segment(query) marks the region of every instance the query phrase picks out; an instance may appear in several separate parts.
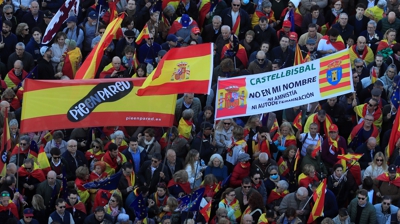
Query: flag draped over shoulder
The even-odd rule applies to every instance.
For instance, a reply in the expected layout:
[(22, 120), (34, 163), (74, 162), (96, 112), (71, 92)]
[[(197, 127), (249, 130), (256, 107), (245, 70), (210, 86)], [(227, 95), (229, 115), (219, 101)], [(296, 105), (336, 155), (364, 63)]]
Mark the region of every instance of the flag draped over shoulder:
[(74, 79), (76, 73), (79, 66), (80, 62), (82, 59), (82, 55), (80, 50), (77, 46), (75, 49), (67, 52), (65, 54), (64, 65), (63, 63), (62, 71), (63, 75), (64, 75), (70, 78), (70, 79)]
[(319, 185), (317, 189), (314, 191), (313, 195), (314, 205), (311, 212), (308, 220), (307, 223), (313, 223), (318, 217), (322, 216), (324, 208), (325, 199), (326, 187), (326, 177)]
[(67, 0), (60, 8), (57, 12), (53, 17), (47, 27), (44, 33), (42, 40), (42, 44), (46, 45), (47, 43), (48, 45), (55, 35), (60, 29), (62, 25), (67, 19), (69, 17), (69, 13), (74, 7), (76, 10), (76, 4), (79, 4), (79, 1), (73, 0)]
[(135, 42), (136, 42), (137, 45), (140, 45), (144, 39), (149, 38), (149, 31), (147, 23), (146, 24), (143, 29), (142, 29)]
[(77, 72), (76, 71), (75, 79), (93, 79), (96, 73), (99, 66), (105, 50), (109, 45), (113, 39), (114, 36), (121, 24), (124, 18), (125, 14), (121, 14), (118, 18), (112, 21), (107, 27), (99, 43), (94, 47)]
[(330, 44), (338, 51), (344, 50), (346, 48), (344, 42), (344, 41), (341, 36), (341, 35), (338, 36), (336, 41), (334, 42), (330, 42), (329, 36), (327, 35), (326, 35), (321, 38), (322, 39), (326, 40), (326, 43), (329, 44)]
[(213, 43), (207, 43), (205, 44), (201, 44), (180, 48), (174, 48), (168, 51), (161, 60), (158, 65), (144, 82), (141, 88), (138, 89), (137, 95), (141, 96), (146, 95), (156, 95), (177, 94), (189, 92), (201, 94), (208, 94), (211, 84), (211, 79), (213, 67)]

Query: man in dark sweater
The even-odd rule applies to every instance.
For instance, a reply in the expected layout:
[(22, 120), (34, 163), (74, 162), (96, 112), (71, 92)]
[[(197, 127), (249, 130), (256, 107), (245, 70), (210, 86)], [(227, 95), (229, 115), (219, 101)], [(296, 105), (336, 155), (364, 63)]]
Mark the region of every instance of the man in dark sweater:
[(44, 46), (40, 48), (40, 52), (43, 57), (44, 58), (39, 59), (38, 64), (38, 77), (35, 78), (39, 79), (50, 80), (54, 79), (58, 78), (57, 79), (61, 78), (62, 74), (63, 73), (59, 72), (55, 74), (53, 67), (51, 63), (52, 53), (51, 48), (46, 46)]
[(12, 27), (12, 23), (11, 22), (7, 20), (3, 20), (2, 27), (2, 33), (0, 45), (0, 58), (3, 63), (8, 61), (8, 57), (13, 53), (16, 45), (18, 41), (17, 36), (11, 32)]
[(14, 68), (14, 63), (18, 60), (22, 61), (23, 65), (23, 70), (27, 71), (27, 72), (31, 71), (34, 67), (34, 61), (33, 57), (29, 52), (25, 51), (25, 44), (21, 42), (18, 42), (15, 46), (15, 52), (10, 55), (7, 62), (7, 66), (8, 70), (10, 70)]

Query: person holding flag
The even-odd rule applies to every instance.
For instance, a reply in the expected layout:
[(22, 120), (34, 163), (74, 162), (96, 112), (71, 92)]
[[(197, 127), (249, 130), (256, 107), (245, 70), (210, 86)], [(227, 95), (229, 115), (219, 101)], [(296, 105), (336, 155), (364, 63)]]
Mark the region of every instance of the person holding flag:
[(337, 206), (341, 207), (345, 207), (346, 205), (349, 194), (348, 190), (350, 186), (348, 184), (347, 175), (346, 175), (349, 170), (344, 170), (343, 166), (340, 164), (335, 164), (333, 167), (333, 174), (328, 177), (327, 183), (327, 187), (334, 195), (335, 199), (331, 201), (331, 203), (336, 202), (337, 202)]
[(336, 200), (334, 193), (331, 190), (327, 189), (326, 179), (325, 179), (321, 182), (316, 182), (312, 183), (310, 187), (311, 188), (312, 196), (311, 194), (312, 200), (311, 199), (310, 203), (312, 206), (312, 210), (309, 218), (307, 223), (312, 223), (311, 221), (318, 221), (323, 219), (327, 217), (330, 218), (334, 218), (338, 213), (338, 205), (335, 200)]
[(329, 128), (329, 133), (328, 137), (324, 142), (323, 140), (322, 146), (321, 157), (325, 165), (329, 168), (338, 162), (337, 155), (344, 154), (347, 152), (347, 145), (346, 141), (343, 137), (339, 135), (338, 130), (339, 132), (338, 127), (334, 124), (332, 124)]

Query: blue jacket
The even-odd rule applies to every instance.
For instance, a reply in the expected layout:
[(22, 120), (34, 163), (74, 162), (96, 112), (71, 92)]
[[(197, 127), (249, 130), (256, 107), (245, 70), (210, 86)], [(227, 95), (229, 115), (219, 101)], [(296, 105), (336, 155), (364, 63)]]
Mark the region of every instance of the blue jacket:
[(31, 37), (31, 38), (27, 45), (26, 46), (25, 51), (26, 51), (31, 54), (34, 60), (37, 60), (42, 57), (40, 53), (40, 49), (43, 45), (41, 43), (39, 44), (35, 41), (33, 37)]
[[(36, 219), (32, 219), (30, 223), (28, 224), (39, 224), (39, 223)], [(18, 222), (18, 224), (27, 224), (22, 220), (24, 219), (20, 219)]]

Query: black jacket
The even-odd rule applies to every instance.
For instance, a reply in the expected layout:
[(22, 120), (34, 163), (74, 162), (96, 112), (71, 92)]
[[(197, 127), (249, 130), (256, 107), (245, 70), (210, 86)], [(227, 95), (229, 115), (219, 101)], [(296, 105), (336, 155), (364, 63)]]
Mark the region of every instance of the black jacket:
[[(240, 8), (239, 14), (240, 12), (240, 20), (239, 35), (239, 39), (244, 39), (245, 37), (245, 33), (249, 30), (251, 26), (250, 19), (248, 14), (245, 10), (241, 9)], [(230, 7), (222, 11), (221, 15), (222, 21), (222, 25), (227, 25), (231, 27), (232, 29), (234, 26), (234, 24), (232, 24), (232, 19), (231, 12), (232, 8)]]
[(373, 154), (371, 157), (371, 153), (367, 146), (367, 143), (363, 143), (362, 145), (358, 147), (355, 151), (355, 153), (363, 154), (363, 155), (359, 160), (360, 166), (362, 170), (364, 170), (369, 166), (368, 163), (371, 162), (372, 162), (373, 158), (377, 152), (381, 151), (379, 145), (376, 145), (376, 146), (372, 154)]
[(38, 73), (38, 77), (36, 77), (36, 79), (45, 80), (53, 80), (55, 79), (54, 75), (55, 75), (53, 66), (52, 66), (51, 62), (46, 60), (42, 58), (40, 59), (38, 59), (38, 67), (37, 69)]
[[(149, 188), (149, 192), (152, 193), (156, 191), (157, 189), (157, 185), (159, 182), (165, 182), (167, 185), (170, 179), (170, 178), (168, 174), (167, 167), (163, 168), (163, 164), (159, 164), (158, 168), (154, 171), (153, 176), (152, 173), (151, 166), (152, 160), (144, 162), (144, 163), (141, 167), (138, 174), (139, 182), (141, 185), (145, 185)], [(160, 175), (161, 169), (165, 176), (164, 179), (160, 179)]]
[(255, 41), (261, 46), (263, 41), (264, 42), (268, 42), (270, 45), (270, 49), (271, 49), (276, 46), (278, 46), (279, 40), (278, 42), (277, 32), (274, 28), (268, 25), (267, 29), (263, 31), (258, 24), (254, 28), (254, 32), (256, 33), (255, 37)]
[(101, 224), (99, 223), (109, 224), (113, 223), (113, 219), (112, 216), (106, 213), (105, 212), (104, 219), (101, 221), (99, 221), (96, 219), (94, 214), (92, 214), (86, 217), (85, 221), (84, 219), (84, 224)]
[(205, 43), (213, 42), (215, 43), (218, 36), (219, 35), (221, 34), (221, 30), (220, 27), (216, 33), (213, 27), (213, 24), (209, 24), (205, 26), (201, 35), (202, 35), (203, 41)]
[(69, 172), (72, 172), (68, 175), (67, 173), (67, 175), (71, 177), (68, 181), (75, 180), (76, 178), (75, 170), (80, 166), (88, 166), (87, 161), (84, 154), (81, 151), (77, 150), (76, 153), (76, 158), (78, 165), (78, 166), (76, 165), (75, 160), (72, 156), (69, 151), (64, 152), (62, 155), (62, 156), (66, 161), (69, 168)]
[[(126, 157), (127, 161), (128, 162), (132, 163), (135, 168), (134, 160), (131, 153), (130, 154), (129, 147), (123, 151), (122, 150), (122, 154)], [(147, 156), (145, 150), (142, 150), (141, 154), (140, 152), (140, 165), (141, 167), (146, 160), (147, 160)], [(138, 148), (137, 150), (139, 150)]]
[[(180, 170), (184, 169), (182, 160), (178, 157), (177, 156), (174, 169), (174, 173)], [(169, 177), (172, 179), (173, 175), (173, 174), (167, 163), (167, 161), (165, 161), (165, 166), (167, 169)]]

